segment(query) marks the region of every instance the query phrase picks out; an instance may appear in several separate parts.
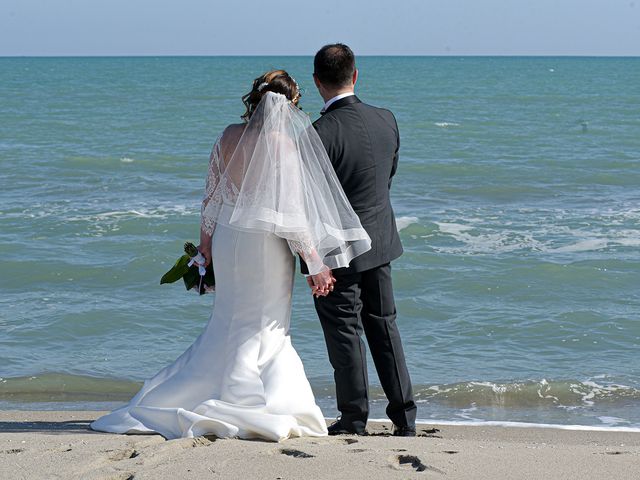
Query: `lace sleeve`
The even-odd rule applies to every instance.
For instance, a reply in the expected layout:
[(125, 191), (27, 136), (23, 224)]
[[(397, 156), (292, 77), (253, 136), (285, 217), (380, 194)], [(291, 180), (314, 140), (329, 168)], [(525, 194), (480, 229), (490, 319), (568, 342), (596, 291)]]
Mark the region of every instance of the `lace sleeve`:
[(217, 207), (221, 201), (218, 186), (220, 179), (220, 146), (221, 134), (216, 141), (213, 147), (210, 155), (208, 172), (205, 185), (205, 190), (201, 206), (201, 230), (211, 237), (215, 228), (215, 218), (207, 214), (207, 207), (211, 203), (211, 207)]
[(316, 274), (327, 268), (322, 262), (322, 260), (316, 250), (310, 237), (301, 233), (298, 239), (287, 239), (288, 245), (293, 254), (299, 254), (307, 265), (308, 270), (311, 275)]
[(299, 254), (305, 261), (310, 258), (315, 250), (310, 238), (308, 239), (302, 238), (298, 240), (287, 239), (288, 244), (291, 251), (295, 254)]

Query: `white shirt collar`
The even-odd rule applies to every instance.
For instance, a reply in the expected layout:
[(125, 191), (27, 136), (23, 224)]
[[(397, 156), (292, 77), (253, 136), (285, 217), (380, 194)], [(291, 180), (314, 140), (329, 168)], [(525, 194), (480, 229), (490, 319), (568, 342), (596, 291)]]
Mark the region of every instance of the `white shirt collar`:
[(355, 95), (355, 93), (353, 92), (346, 92), (348, 93), (343, 93), (336, 96), (335, 96), (327, 101), (326, 102), (321, 112), (322, 113), (326, 112), (327, 110), (332, 104), (341, 99), (350, 96)]

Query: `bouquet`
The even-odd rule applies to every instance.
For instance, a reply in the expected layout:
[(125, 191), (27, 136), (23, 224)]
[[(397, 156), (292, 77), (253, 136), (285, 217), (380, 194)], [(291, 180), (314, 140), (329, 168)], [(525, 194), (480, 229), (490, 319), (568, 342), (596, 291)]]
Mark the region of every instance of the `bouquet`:
[(163, 275), (159, 284), (169, 283), (173, 283), (182, 278), (187, 290), (192, 290), (195, 286), (200, 295), (215, 291), (215, 278), (212, 265), (211, 263), (205, 268), (205, 258), (197, 249), (194, 244), (187, 242), (184, 245), (185, 255), (181, 256), (170, 270)]

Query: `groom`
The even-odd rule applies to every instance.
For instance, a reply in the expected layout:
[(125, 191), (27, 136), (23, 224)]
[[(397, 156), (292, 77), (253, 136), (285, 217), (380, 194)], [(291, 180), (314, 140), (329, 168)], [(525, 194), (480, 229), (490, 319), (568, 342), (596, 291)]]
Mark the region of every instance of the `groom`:
[(323, 46), (314, 57), (314, 81), (325, 103), (321, 116), (314, 124), (345, 192), (350, 202), (372, 240), (371, 250), (353, 260), (349, 267), (332, 271), (336, 281), (328, 295), (314, 295), (315, 306), (323, 329), (330, 361), (334, 369), (337, 403), (341, 416), (329, 429), (329, 434), (364, 434), (369, 412), (366, 352), (361, 335), (364, 331), (381, 384), (389, 402), (386, 411), (394, 425), (393, 434), (399, 436), (415, 436), (416, 406), (413, 398), (411, 381), (406, 365), (400, 336), (396, 323), (396, 311), (392, 287), (390, 262), (403, 253), (388, 192), (398, 164), (399, 134), (395, 117), (390, 111), (365, 104), (353, 93), (358, 74), (353, 51), (347, 46), (340, 43)]

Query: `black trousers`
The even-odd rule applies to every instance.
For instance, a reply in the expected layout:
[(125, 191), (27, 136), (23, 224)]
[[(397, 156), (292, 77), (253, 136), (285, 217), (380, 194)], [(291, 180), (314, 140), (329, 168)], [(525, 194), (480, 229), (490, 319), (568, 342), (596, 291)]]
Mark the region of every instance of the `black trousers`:
[(313, 299), (323, 330), (336, 385), (337, 408), (341, 413), (340, 424), (356, 431), (364, 430), (369, 415), (366, 348), (361, 336), (364, 331), (381, 384), (389, 402), (386, 411), (391, 421), (398, 426), (414, 426), (417, 408), (413, 398), (412, 386), (405, 359), (400, 336), (396, 323), (396, 312), (391, 277), (391, 267), (389, 263), (363, 272), (354, 272), (335, 270), (336, 283), (333, 292), (326, 296)]

